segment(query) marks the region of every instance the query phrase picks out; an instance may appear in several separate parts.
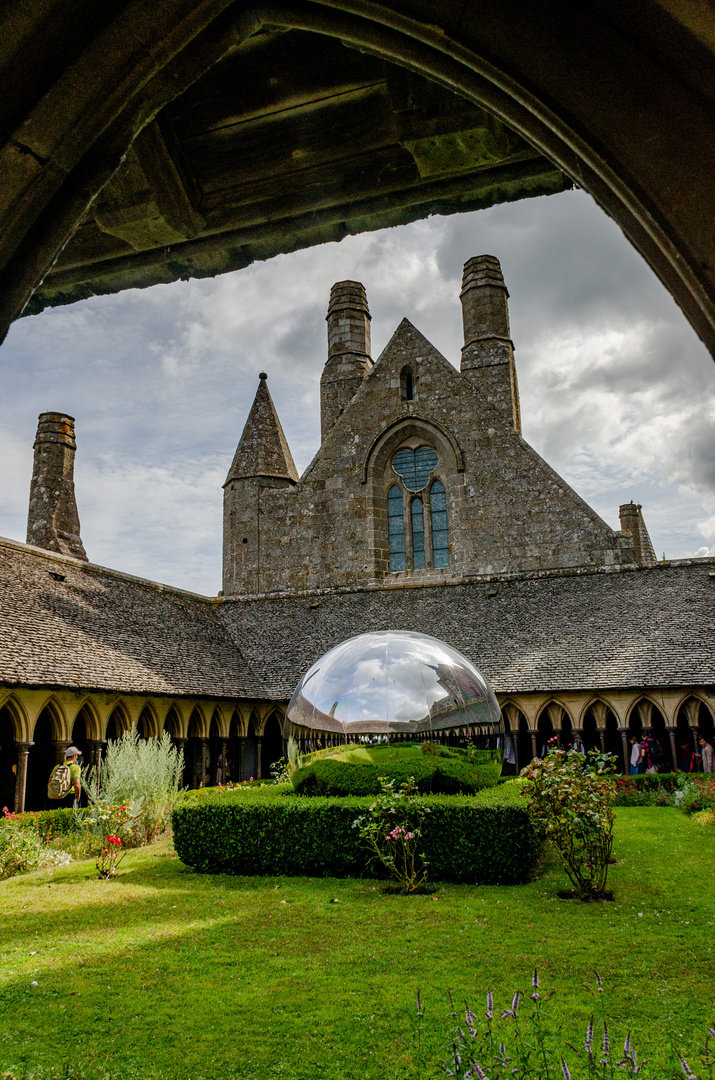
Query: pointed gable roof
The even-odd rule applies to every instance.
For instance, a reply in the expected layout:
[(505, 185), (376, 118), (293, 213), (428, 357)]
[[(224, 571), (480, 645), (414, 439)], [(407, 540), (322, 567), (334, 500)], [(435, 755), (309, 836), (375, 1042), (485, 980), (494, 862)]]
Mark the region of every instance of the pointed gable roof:
[(375, 362), (375, 367), (382, 365), (392, 360), (394, 355), (399, 358), (403, 352), (418, 354), (422, 359), (428, 357), (443, 365), (451, 373), (457, 375), (461, 374), (426, 337), (412, 324), (408, 318), (403, 317), (379, 357)]
[(260, 373), (258, 389), (226, 480), (226, 484), (233, 480), (264, 476), (285, 478), (297, 483), (299, 477), (272, 399), (266, 383), (267, 373)]

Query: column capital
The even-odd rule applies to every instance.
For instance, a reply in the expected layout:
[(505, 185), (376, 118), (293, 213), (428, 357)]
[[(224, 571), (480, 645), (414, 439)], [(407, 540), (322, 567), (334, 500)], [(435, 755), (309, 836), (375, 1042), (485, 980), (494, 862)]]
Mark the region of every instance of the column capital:
[(35, 745), (32, 741), (27, 742), (21, 741), (14, 743), (15, 749), (20, 753), (28, 754), (31, 748)]

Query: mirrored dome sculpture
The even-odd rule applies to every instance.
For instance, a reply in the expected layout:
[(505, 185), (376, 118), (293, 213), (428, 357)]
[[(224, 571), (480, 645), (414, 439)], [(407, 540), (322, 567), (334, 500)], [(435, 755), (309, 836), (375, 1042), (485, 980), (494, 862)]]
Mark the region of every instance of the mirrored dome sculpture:
[(499, 706), (488, 683), (471, 662), (451, 646), (425, 634), (403, 631), (381, 631), (352, 637), (326, 653), (305, 673), (293, 695), (286, 714), (284, 739), (298, 744), (302, 752), (330, 746), (369, 742), (430, 741), (474, 746), (484, 750), (499, 751), (502, 745), (504, 727)]

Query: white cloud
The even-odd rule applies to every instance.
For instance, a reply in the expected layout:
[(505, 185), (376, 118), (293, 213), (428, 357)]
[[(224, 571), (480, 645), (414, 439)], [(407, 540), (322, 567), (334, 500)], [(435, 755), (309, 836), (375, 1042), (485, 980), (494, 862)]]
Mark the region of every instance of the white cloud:
[(372, 315), (373, 354), (376, 358), (405, 314), (458, 367), (462, 339), (459, 294), (462, 265), (469, 256), (487, 251), (500, 257), (509, 289), (525, 437), (615, 527), (619, 502), (640, 501), (657, 552), (675, 558), (715, 544), (715, 367), (668, 294), (610, 221), (583, 192), (571, 192), (446, 219), (437, 218), (288, 255), (221, 277), (96, 298), (17, 322), (2, 349), (5, 467), (0, 475), (0, 532), (23, 540), (35, 425), (40, 410), (63, 409), (77, 417), (77, 493), (84, 540), (90, 558), (131, 572), (214, 593), (220, 578), (222, 484), (255, 392), (258, 372), (264, 369), (299, 470), (308, 464), (319, 444), (319, 380), (326, 353), (324, 321), (330, 287), (335, 280), (354, 278), (366, 284)]

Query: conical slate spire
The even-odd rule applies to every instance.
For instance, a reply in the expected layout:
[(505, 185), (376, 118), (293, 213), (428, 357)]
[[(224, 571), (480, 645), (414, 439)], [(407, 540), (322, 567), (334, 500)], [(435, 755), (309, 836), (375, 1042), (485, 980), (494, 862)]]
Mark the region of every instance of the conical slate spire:
[(299, 477), (266, 382), (268, 376), (262, 372), (259, 377), (259, 386), (225, 483), (251, 477), (278, 477), (297, 482)]

